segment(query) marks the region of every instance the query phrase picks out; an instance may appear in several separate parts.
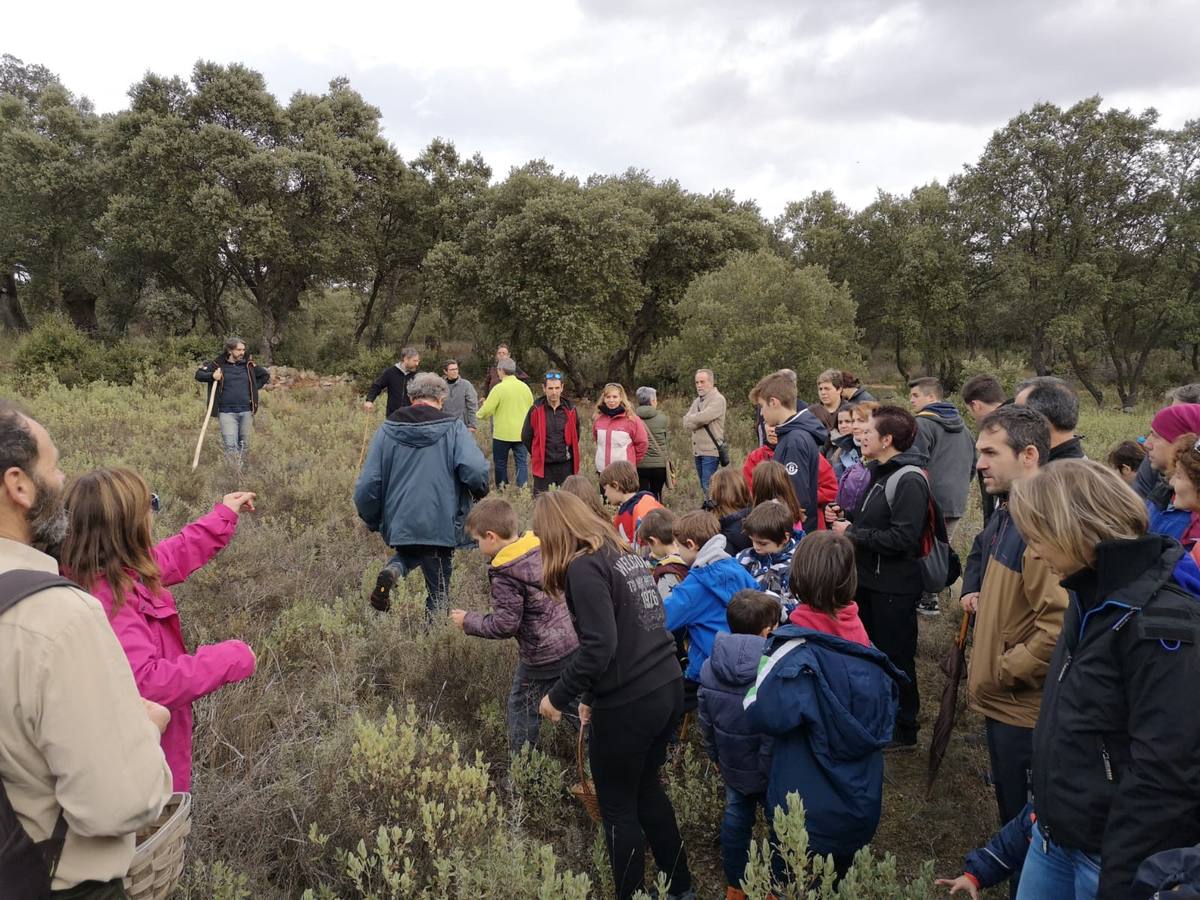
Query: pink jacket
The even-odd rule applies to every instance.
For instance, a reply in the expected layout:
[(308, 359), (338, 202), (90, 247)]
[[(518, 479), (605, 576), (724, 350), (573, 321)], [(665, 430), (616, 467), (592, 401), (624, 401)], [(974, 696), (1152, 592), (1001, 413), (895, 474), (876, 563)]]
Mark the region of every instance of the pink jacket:
[(129, 660), (140, 695), (165, 706), (172, 712), (170, 722), (162, 737), (162, 749), (174, 777), (174, 791), (188, 791), (190, 786), (193, 729), (192, 702), (224, 686), (251, 676), (256, 664), (250, 648), (238, 639), (198, 647), (194, 654), (186, 653), (176, 604), (167, 586), (179, 584), (228, 544), (236, 529), (238, 515), (223, 504), (217, 504), (212, 511), (152, 548), (152, 554), (161, 572), (164, 589), (155, 596), (137, 580), (114, 617), (112, 589), (106, 579), (97, 580), (91, 591), (105, 609), (118, 640)]
[(627, 461), (636, 466), (646, 454), (649, 444), (646, 429), (640, 418), (623, 412), (616, 416), (610, 416), (597, 411), (594, 415), (593, 424), (593, 437), (596, 443), (595, 464), (597, 472), (603, 471), (609, 464), (619, 461)]

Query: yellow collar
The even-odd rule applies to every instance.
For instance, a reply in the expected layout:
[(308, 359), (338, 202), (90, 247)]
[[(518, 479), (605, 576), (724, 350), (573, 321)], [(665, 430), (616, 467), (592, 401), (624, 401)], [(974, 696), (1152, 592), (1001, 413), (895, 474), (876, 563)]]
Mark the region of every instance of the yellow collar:
[(498, 552), (491, 562), (492, 567), (497, 567), (507, 564), (534, 549), (540, 547), (540, 541), (532, 531), (528, 531), (511, 544), (504, 547)]

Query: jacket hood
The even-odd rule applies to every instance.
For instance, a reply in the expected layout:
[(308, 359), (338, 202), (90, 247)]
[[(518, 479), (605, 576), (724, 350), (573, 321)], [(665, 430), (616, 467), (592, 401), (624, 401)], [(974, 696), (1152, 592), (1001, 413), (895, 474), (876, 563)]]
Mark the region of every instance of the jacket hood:
[(645, 405), (637, 406), (636, 413), (640, 419), (646, 420), (650, 420), (656, 417), (661, 411), (656, 407)]
[(865, 697), (839, 697), (830, 682), (835, 675), (832, 667), (839, 663), (848, 670), (869, 671), (873, 668), (897, 685), (907, 679), (877, 648), (859, 644), (837, 636), (789, 624), (777, 628), (767, 640), (764, 653), (770, 660), (761, 667), (758, 677), (759, 683), (772, 665), (781, 665), (780, 674), (786, 677), (789, 665), (802, 671), (806, 668), (816, 670), (819, 686), (814, 699), (820, 711), (816, 720), (821, 726), (812, 730), (814, 750), (818, 756), (834, 759), (858, 759), (880, 750), (892, 739), (895, 709), (892, 704)]
[(859, 606), (852, 600), (848, 605), (836, 611), (835, 615), (831, 616), (813, 609), (802, 602), (795, 607), (789, 617), (789, 623), (800, 627), (823, 632), (863, 645), (869, 645), (870, 641), (859, 615)]
[(748, 686), (754, 682), (765, 645), (766, 639), (757, 635), (718, 633), (714, 640), (712, 653), (709, 658), (713, 675), (722, 683), (733, 686)]
[(702, 568), (720, 560), (731, 558), (726, 549), (726, 538), (719, 534), (707, 541), (700, 550), (692, 566), (693, 570)]
[(618, 515), (622, 515), (633, 510), (639, 501), (647, 496), (657, 500), (652, 492), (646, 491), (638, 491), (618, 506)]
[(949, 433), (956, 433), (964, 430), (965, 424), (957, 408), (951, 402), (939, 401), (930, 404), (918, 413), (916, 417), (934, 421)]
[(491, 568), (498, 569), (513, 563), (533, 550), (538, 550), (540, 556), (540, 541), (532, 531), (527, 531), (514, 542), (502, 548), (491, 561)]
[(848, 452), (858, 449), (852, 433), (832, 437), (832, 442), (834, 446), (839, 448), (844, 452)]
[(1063, 580), (1063, 586), (1076, 592), (1090, 580), (1094, 581), (1097, 601), (1116, 597), (1129, 606), (1143, 607), (1171, 578), (1186, 553), (1175, 539), (1159, 534), (1147, 534), (1137, 539), (1103, 541), (1096, 546), (1096, 561), (1092, 569), (1084, 569)]
[(777, 427), (776, 432), (779, 436), (795, 431), (807, 432), (818, 446), (823, 446), (829, 438), (829, 432), (825, 425), (811, 412), (805, 407), (790, 419)]
[(390, 415), (382, 427), (385, 439), (411, 447), (420, 448), (431, 446), (441, 440), (452, 430), (459, 419), (434, 407), (422, 404), (415, 404), (398, 409)]

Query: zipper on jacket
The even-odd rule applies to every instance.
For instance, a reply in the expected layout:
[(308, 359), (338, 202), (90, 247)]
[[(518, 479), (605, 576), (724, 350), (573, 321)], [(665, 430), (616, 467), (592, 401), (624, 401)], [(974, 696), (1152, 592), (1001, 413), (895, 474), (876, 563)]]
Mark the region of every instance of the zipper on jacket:
[(1068, 652), (1065, 661), (1057, 679), (1058, 684), (1062, 682), (1073, 660), (1073, 656), (1069, 650)]
[(1109, 753), (1103, 738), (1101, 738), (1101, 755), (1104, 767), (1106, 780), (1110, 783), (1114, 782), (1113, 770)]

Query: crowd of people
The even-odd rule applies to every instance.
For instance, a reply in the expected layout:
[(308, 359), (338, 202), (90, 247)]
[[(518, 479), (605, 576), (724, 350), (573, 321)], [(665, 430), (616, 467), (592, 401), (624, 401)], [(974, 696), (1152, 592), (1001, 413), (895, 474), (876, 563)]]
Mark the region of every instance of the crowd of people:
[[(1025, 381), (1008, 397), (995, 377), (974, 376), (960, 390), (974, 433), (935, 378), (914, 379), (905, 406), (875, 400), (852, 374), (831, 368), (816, 379), (814, 404), (800, 402), (795, 371), (769, 372), (750, 390), (759, 446), (736, 465), (726, 441), (727, 403), (710, 368), (695, 372), (696, 395), (680, 424), (688, 433), (704, 505), (686, 512), (662, 505), (676, 477), (668, 449), (671, 425), (653, 388), (605, 384), (591, 414), (595, 475), (581, 474), (581, 410), (564, 397), (562, 373), (546, 372), (538, 399), (504, 344), (481, 392), (462, 379), (456, 359), (429, 373), (412, 347), (370, 387), (367, 408), (386, 390), (388, 416), (372, 438), (352, 496), (360, 519), (393, 550), (368, 599), (382, 614), (398, 581), (419, 568), (427, 586), (426, 615), (480, 639), (516, 639), (519, 657), (506, 704), (510, 751), (539, 743), (541, 718), (584, 728), (615, 890), (622, 900), (642, 889), (647, 845), (674, 898), (695, 897), (688, 857), (659, 771), (690, 714), (726, 785), (720, 846), (728, 898), (739, 898), (757, 809), (770, 821), (793, 792), (805, 803), (810, 854), (830, 857), (839, 878), (874, 836), (882, 809), (885, 753), (914, 750), (921, 728), (916, 656), (920, 614), (933, 615), (960, 571), (948, 549), (977, 483), (985, 520), (961, 569), (960, 607), (973, 625), (966, 702), (981, 715), (1000, 830), (944, 884), (952, 894), (1005, 883), (1018, 899), (1148, 897), (1184, 869), (1168, 854), (1200, 843), (1200, 719), (1189, 705), (1200, 671), (1200, 384), (1179, 388), (1151, 420), (1146, 438), (1114, 446), (1105, 464), (1086, 459), (1077, 431), (1079, 399), (1066, 381), (1046, 376)], [(154, 544), (150, 536), (159, 501), (136, 471), (102, 468), (66, 483), (51, 436), (27, 412), (0, 402), (0, 668), (12, 697), (0, 707), (0, 827), (10, 805), (18, 825), (0, 844), (28, 846), (22, 863), (0, 848), (0, 872), (65, 898), (118, 898), (137, 832), (191, 782), (192, 701), (255, 672), (254, 651), (236, 639), (187, 650), (171, 590), (230, 543), (254, 493), (233, 492), (178, 534)], [(200, 368), (229, 455), (244, 455), (261, 380), (240, 339), (231, 339), (219, 359)], [(488, 610), (450, 608), (453, 555), (477, 551), (488, 561)], [(533, 478), (534, 509), (526, 530), (506, 496), (488, 497), (490, 485), (508, 486), (511, 455), (516, 490)], [(491, 465), (474, 435), (480, 419), (493, 419)]]

